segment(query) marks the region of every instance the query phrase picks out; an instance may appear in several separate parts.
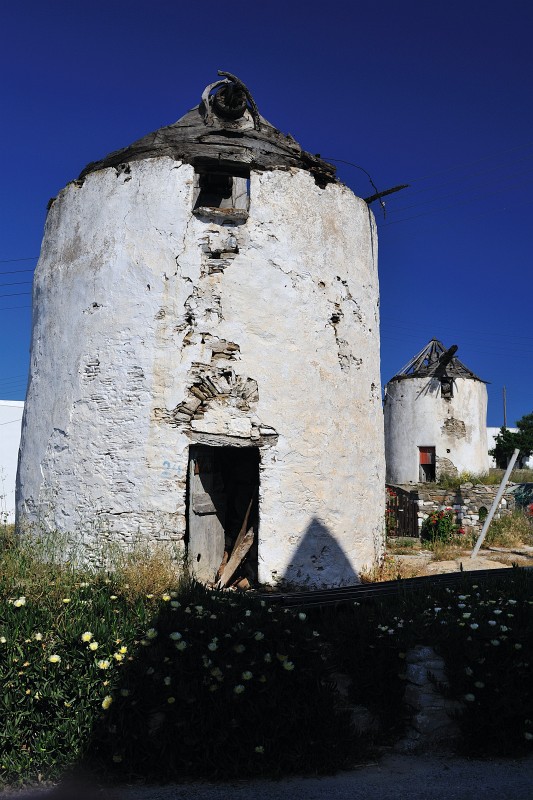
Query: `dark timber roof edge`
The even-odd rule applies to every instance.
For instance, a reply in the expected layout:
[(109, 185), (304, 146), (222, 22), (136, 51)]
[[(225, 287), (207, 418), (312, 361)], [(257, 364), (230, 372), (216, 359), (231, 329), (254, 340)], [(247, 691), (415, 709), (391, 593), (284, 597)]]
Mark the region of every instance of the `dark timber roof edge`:
[(438, 339), (434, 338), (395, 375), (391, 378), (389, 382), (421, 377), (434, 377), (469, 378), (483, 383), (487, 383), (470, 370), (456, 357), (448, 358), (443, 365), (443, 358), (449, 351)]
[(319, 157), (303, 150), (292, 136), (282, 134), (261, 116), (258, 130), (253, 124), (248, 113), (239, 120), (227, 120), (214, 115), (210, 123), (205, 121), (203, 102), (173, 124), (159, 129), (143, 137), (127, 147), (113, 152), (102, 159), (91, 163), (81, 172), (79, 179), (83, 180), (90, 173), (125, 163), (164, 156), (193, 165), (204, 162), (218, 163), (222, 168), (228, 168), (237, 163), (254, 170), (286, 169), (292, 167), (306, 170), (313, 175), (317, 184), (323, 187), (331, 182), (336, 182), (335, 167)]

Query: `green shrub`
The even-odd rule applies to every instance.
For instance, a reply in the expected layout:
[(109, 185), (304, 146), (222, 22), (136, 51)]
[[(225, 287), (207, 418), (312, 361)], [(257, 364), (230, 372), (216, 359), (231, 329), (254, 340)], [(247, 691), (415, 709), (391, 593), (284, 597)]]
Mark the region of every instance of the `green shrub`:
[(196, 583), (175, 602), (164, 605), (142, 639), (135, 659), (122, 673), (119, 691), (114, 693), (112, 704), (94, 739), (91, 756), (107, 769), (154, 778), (206, 777), (221, 778), (284, 774), (301, 771), (325, 772), (342, 767), (354, 743), (346, 714), (336, 709), (336, 694), (326, 679), (321, 636), (308, 625), (306, 614), (273, 607), (246, 595), (209, 591)]
[(423, 521), (421, 529), (421, 537), (423, 541), (427, 541), (431, 543), (437, 542), (447, 544), (451, 542), (458, 536), (464, 535), (464, 529), (455, 523), (453, 511), (448, 508), (443, 510), (432, 512)]

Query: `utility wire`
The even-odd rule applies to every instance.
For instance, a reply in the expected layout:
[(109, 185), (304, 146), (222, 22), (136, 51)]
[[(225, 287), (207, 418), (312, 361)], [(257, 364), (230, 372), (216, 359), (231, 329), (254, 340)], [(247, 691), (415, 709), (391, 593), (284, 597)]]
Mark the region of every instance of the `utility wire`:
[(26, 272), (34, 272), (34, 268), (29, 269), (14, 270), (8, 271), (0, 271), (0, 275), (14, 274), (18, 274)]
[(38, 260), (39, 256), (38, 256), (33, 257), (18, 258), (12, 259), (4, 259), (0, 260), (0, 263), (12, 263), (25, 261), (34, 260)]

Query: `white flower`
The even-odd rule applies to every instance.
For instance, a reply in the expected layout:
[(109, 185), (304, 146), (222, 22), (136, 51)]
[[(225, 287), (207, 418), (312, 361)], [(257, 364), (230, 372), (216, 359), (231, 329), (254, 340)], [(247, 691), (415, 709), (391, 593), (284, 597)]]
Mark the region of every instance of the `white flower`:
[(524, 734), (524, 738), (529, 741), (533, 740), (533, 734), (528, 731), (527, 730)]
[(94, 651), (99, 648), (99, 643), (95, 641), (91, 641), (93, 642), (90, 642), (89, 647), (90, 650)]
[(495, 626), (497, 624), (495, 620), (488, 620), (488, 624), (491, 626)]
[(174, 641), (178, 641), (183, 638), (182, 637), (181, 633), (180, 633), (176, 631), (169, 634), (169, 638)]
[(146, 638), (150, 640), (154, 639), (158, 636), (158, 632), (155, 628), (151, 628), (146, 631)]
[(104, 697), (104, 698), (101, 705), (104, 710), (107, 710), (110, 706), (112, 704), (113, 700), (112, 696), (108, 695)]
[(264, 661), (268, 663), (269, 663), (272, 661), (272, 657), (270, 653), (266, 653), (264, 656)]
[(217, 650), (218, 646), (216, 642), (213, 641), (209, 643), (207, 647), (212, 652)]
[(187, 644), (185, 641), (181, 640), (175, 644), (175, 648), (179, 651), (183, 651), (186, 649), (187, 645)]
[(82, 634), (81, 639), (82, 642), (86, 643), (90, 642), (93, 638), (93, 634), (91, 632), (87, 631)]
[(120, 692), (121, 696), (126, 697), (130, 695), (130, 691), (129, 690), (124, 688), (125, 689), (121, 689)]
[(307, 615), (305, 613), (301, 612), (298, 615), (299, 620), (304, 621), (307, 619)]
[(43, 637), (43, 634), (39, 632), (38, 632), (34, 634), (34, 639), (37, 641), (42, 641)]
[(241, 677), (245, 680), (247, 681), (252, 679), (253, 675), (251, 671), (247, 670), (243, 672)]
[(97, 662), (97, 666), (99, 669), (106, 670), (111, 666), (111, 664), (110, 660), (106, 659), (102, 659), (98, 661)]
[(0, 643), (3, 644), (7, 642), (7, 640), (5, 636), (0, 636)]
[[(256, 746), (254, 749), (255, 752), (259, 754), (263, 754), (264, 752), (264, 747), (262, 746)], [(527, 739), (527, 736), (526, 737)]]
[(118, 662), (120, 662), (124, 660), (124, 654), (117, 652), (116, 651), (113, 655), (113, 658)]
[(195, 608), (198, 614), (202, 614), (203, 612), (203, 606), (199, 605), (198, 604)]
[(475, 700), (475, 695), (471, 693), (468, 693), (464, 695), (464, 699), (468, 702), (474, 702)]
[(48, 661), (55, 664), (58, 663), (60, 663), (61, 659), (61, 657), (57, 654), (53, 654), (48, 657)]
[(169, 686), (171, 683), (171, 678), (170, 676), (166, 676), (163, 680), (164, 685)]
[(469, 612), (467, 613), (463, 613), (462, 616), (465, 619), (467, 619), (471, 617), (471, 613)]
[(522, 649), (522, 644), (520, 643), (515, 643), (514, 648), (518, 650)]
[(479, 625), (476, 623), (473, 623), (469, 625), (472, 630), (475, 630), (479, 628)]
[(513, 604), (513, 605), (517, 603), (517, 601), (513, 599), (508, 599), (508, 604)]
[(235, 645), (234, 648), (233, 648), (236, 653), (241, 653), (245, 651), (245, 646), (241, 644), (237, 644), (239, 645)]
[(254, 639), (257, 641), (264, 639), (264, 635), (261, 631), (257, 631), (254, 635)]
[(245, 689), (244, 685), (240, 684), (234, 687), (233, 692), (236, 694), (240, 694), (244, 692), (246, 690)]
[(174, 609), (180, 608), (181, 604), (179, 601), (175, 600), (171, 600), (170, 602), (170, 606)]
[(500, 626), (500, 631), (505, 632), (509, 630), (509, 628), (507, 626), (503, 625)]
[(467, 676), (471, 676), (473, 675), (473, 671), (470, 667), (466, 667), (465, 670), (465, 672)]
[(458, 608), (460, 608), (461, 609), (466, 607), (466, 604), (464, 603), (458, 603)]
[(251, 616), (251, 612), (252, 613), (250, 609), (247, 609), (245, 612), (245, 616), (247, 617)]
[(475, 687), (478, 688), (484, 688), (485, 686), (485, 684), (481, 681), (476, 681), (474, 684)]
[(496, 615), (498, 615), (502, 613), (503, 612), (499, 609), (493, 609), (493, 613)]
[(294, 663), (290, 661), (286, 660), (284, 661), (283, 662), (283, 667), (285, 670), (290, 671), (294, 670)]
[(13, 602), (13, 605), (18, 608), (25, 605), (26, 603), (26, 599), (24, 596), (20, 596), (18, 599)]
[(496, 639), (494, 639), (490, 641), (493, 646), (499, 646), (500, 642), (500, 641)]

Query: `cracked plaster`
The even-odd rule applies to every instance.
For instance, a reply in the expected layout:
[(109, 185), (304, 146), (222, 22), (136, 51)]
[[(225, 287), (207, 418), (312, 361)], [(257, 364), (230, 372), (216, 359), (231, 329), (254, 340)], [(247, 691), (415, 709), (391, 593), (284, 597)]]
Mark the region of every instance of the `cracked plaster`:
[(281, 578), (310, 586), (350, 583), (381, 553), (383, 530), (383, 436), (379, 383), (378, 298), (375, 225), (366, 204), (338, 183), (319, 189), (310, 173), (296, 169), (252, 172), (249, 219), (193, 214), (194, 170), (162, 156), (88, 174), (83, 183), (68, 184), (50, 208), (34, 286), (34, 320), (30, 382), (23, 426), (18, 488), (18, 529), (64, 530), (90, 554), (102, 539), (131, 544), (138, 536), (184, 545), (187, 461), (190, 443), (235, 443), (260, 447), (259, 580), (269, 584)]

